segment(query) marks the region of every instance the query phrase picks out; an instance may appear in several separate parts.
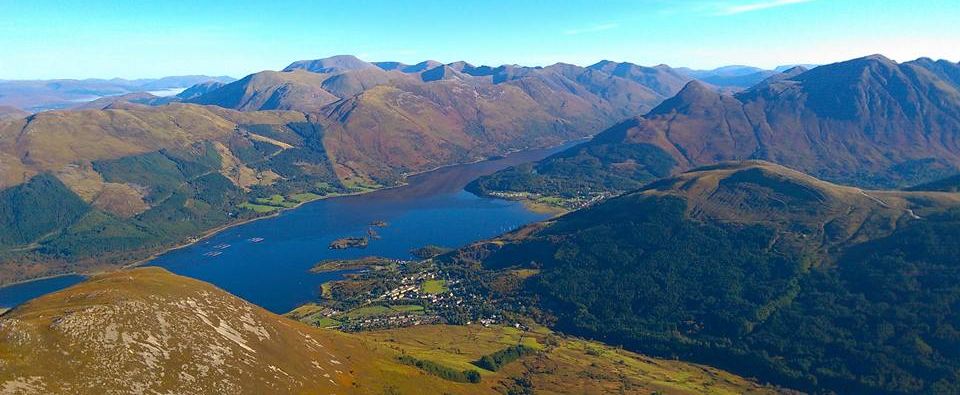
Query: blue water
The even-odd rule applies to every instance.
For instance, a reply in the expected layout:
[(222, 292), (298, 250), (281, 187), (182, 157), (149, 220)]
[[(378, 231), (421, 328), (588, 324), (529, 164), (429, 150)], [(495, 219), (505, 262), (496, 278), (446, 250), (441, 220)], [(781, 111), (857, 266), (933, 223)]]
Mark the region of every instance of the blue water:
[[(319, 296), (321, 283), (343, 277), (344, 272), (315, 274), (308, 271), (314, 264), (322, 260), (374, 256), (402, 259), (412, 258), (409, 250), (431, 244), (454, 248), (509, 231), (525, 224), (544, 219), (547, 215), (528, 211), (520, 203), (478, 197), (463, 190), (464, 186), (475, 178), (516, 164), (538, 160), (572, 145), (572, 143), (559, 147), (515, 153), (500, 159), (443, 168), (409, 178), (406, 186), (366, 194), (315, 201), (276, 216), (229, 228), (193, 245), (163, 254), (147, 264), (166, 268), (176, 273), (206, 281), (276, 313), (284, 313)], [(38, 296), (70, 286), (82, 280), (81, 276), (66, 276), (29, 282), (0, 289), (0, 306), (9, 307)], [(364, 235), (372, 221), (386, 221), (389, 226), (375, 229), (382, 238), (372, 239), (366, 249), (329, 250), (329, 243), (338, 238)], [(257, 244), (247, 240), (256, 237), (265, 238)], [(213, 251), (222, 252), (217, 256), (204, 256)], [(221, 244), (230, 244), (228, 248), (216, 249)]]
[(78, 275), (67, 275), (26, 282), (12, 285), (0, 288), (0, 307), (13, 307), (36, 297), (68, 287), (82, 281), (85, 277)]
[[(463, 190), (468, 181), (511, 165), (539, 159), (562, 148), (528, 151), (497, 160), (444, 168), (410, 178), (407, 186), (360, 195), (316, 201), (273, 217), (233, 227), (191, 246), (169, 252), (148, 263), (163, 267), (176, 273), (209, 282), (273, 312), (283, 313), (318, 297), (322, 282), (342, 278), (343, 273), (314, 274), (307, 271), (321, 260), (377, 256), (401, 259), (412, 258), (409, 250), (431, 244), (454, 248), (509, 231), (523, 225), (547, 218), (545, 214), (531, 212), (516, 202), (478, 197)], [(349, 236), (364, 236), (372, 221), (386, 221), (389, 226), (375, 229), (382, 238), (372, 239), (366, 249), (330, 250), (330, 241)], [(211, 257), (203, 254), (219, 250), (222, 255)], [(256, 237), (264, 238), (263, 242), (255, 243), (247, 240)], [(229, 244), (230, 248), (216, 249), (221, 244)]]

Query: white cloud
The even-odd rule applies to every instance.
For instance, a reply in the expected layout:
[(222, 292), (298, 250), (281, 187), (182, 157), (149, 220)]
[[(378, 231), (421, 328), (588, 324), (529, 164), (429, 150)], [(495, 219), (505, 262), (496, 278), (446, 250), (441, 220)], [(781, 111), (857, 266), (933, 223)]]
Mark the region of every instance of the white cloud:
[(761, 10), (809, 2), (814, 0), (771, 0), (769, 1), (757, 2), (748, 4), (734, 5), (726, 6), (718, 12), (718, 15), (732, 15)]
[(584, 28), (567, 30), (563, 34), (570, 35), (576, 35), (580, 34), (598, 32), (602, 31), (615, 29), (621, 26), (617, 23), (605, 23)]

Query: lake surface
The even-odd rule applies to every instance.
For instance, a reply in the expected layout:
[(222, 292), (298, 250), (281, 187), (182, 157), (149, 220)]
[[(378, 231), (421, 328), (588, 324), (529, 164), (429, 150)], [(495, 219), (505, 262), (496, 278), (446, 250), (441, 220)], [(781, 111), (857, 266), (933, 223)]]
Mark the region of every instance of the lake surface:
[[(164, 267), (173, 272), (206, 281), (276, 313), (283, 313), (318, 297), (322, 282), (342, 278), (343, 272), (316, 274), (307, 271), (320, 260), (378, 256), (400, 259), (411, 259), (410, 249), (432, 244), (447, 247), (458, 247), (503, 233), (529, 223), (544, 219), (549, 215), (529, 211), (521, 203), (479, 197), (464, 191), (463, 187), (473, 179), (512, 165), (541, 159), (572, 144), (559, 147), (515, 153), (501, 159), (448, 167), (410, 177), (406, 186), (359, 195), (319, 200), (269, 218), (230, 228), (190, 246), (161, 255), (147, 264)], [(366, 249), (330, 250), (330, 241), (344, 237), (365, 235), (370, 223), (384, 220), (389, 226), (375, 229), (381, 238), (371, 240)], [(251, 242), (250, 238), (264, 238), (262, 242)], [(205, 256), (212, 252), (222, 252), (217, 256)]]
[(37, 280), (10, 285), (0, 288), (0, 308), (11, 307), (18, 305), (36, 297), (68, 287), (82, 281), (85, 277), (78, 275), (67, 275)]
[[(532, 222), (544, 219), (549, 215), (529, 211), (521, 203), (479, 197), (464, 191), (463, 187), (476, 178), (516, 164), (538, 160), (580, 142), (576, 141), (558, 147), (514, 153), (500, 159), (448, 167), (409, 177), (408, 185), (364, 194), (315, 201), (272, 217), (229, 228), (190, 246), (167, 252), (146, 264), (165, 268), (175, 273), (206, 281), (276, 313), (283, 313), (317, 298), (323, 282), (342, 278), (345, 272), (311, 274), (308, 269), (321, 260), (378, 256), (400, 259), (411, 259), (410, 250), (430, 244), (454, 248), (503, 233)], [(83, 280), (83, 276), (73, 275), (38, 280), (0, 288), (0, 307), (12, 307), (33, 298), (68, 287)], [(366, 249), (330, 250), (329, 242), (342, 237), (365, 235), (370, 223), (384, 220), (389, 226), (375, 229), (381, 238), (371, 240)], [(221, 252), (216, 256), (206, 256), (212, 252)], [(254, 243), (251, 238), (264, 238)]]

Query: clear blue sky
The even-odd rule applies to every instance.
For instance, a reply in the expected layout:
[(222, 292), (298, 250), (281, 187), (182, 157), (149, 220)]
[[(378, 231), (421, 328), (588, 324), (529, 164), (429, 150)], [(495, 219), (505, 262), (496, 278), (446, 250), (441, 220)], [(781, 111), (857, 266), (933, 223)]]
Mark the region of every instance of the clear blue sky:
[(350, 53), (369, 61), (392, 60), (410, 62), (431, 59), (447, 62), (465, 60), (475, 64), (503, 64), (546, 65), (561, 61), (583, 65), (606, 59), (649, 65), (661, 64), (707, 68), (731, 64), (745, 64), (766, 67), (796, 63), (826, 63), (878, 52), (901, 62), (922, 56), (960, 61), (960, 0), (689, 0), (575, 1), (571, 0), (459, 1), (293, 1), (279, 0), (261, 1), (96, 1), (0, 0), (0, 79), (115, 77), (152, 77), (188, 74), (242, 75), (266, 69), (279, 69), (293, 61)]

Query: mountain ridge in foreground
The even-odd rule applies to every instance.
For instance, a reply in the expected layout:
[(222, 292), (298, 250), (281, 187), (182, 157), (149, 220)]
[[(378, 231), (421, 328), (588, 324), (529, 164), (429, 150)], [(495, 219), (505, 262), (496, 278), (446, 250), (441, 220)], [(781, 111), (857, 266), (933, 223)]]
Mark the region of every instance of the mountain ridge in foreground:
[[(422, 326), (375, 333), (350, 334), (315, 328), (275, 315), (203, 282), (171, 274), (161, 268), (141, 268), (98, 275), (74, 287), (35, 299), (0, 317), (0, 391), (14, 393), (122, 393), (145, 392), (210, 393), (452, 393), (475, 394), (526, 389), (554, 393), (575, 389), (618, 393), (625, 386), (636, 391), (665, 391), (681, 394), (709, 392), (768, 394), (775, 390), (711, 368), (679, 362), (652, 359), (589, 342), (538, 333), (525, 334), (513, 328)], [(484, 355), (521, 343), (539, 351), (512, 363), (495, 372), (486, 371), (470, 363)], [(451, 381), (437, 376), (445, 371), (459, 373), (461, 368), (480, 372), (477, 383)], [(418, 368), (403, 361), (432, 362), (432, 367)], [(550, 345), (545, 342), (546, 336), (553, 336)], [(425, 341), (438, 346), (424, 348)]]

